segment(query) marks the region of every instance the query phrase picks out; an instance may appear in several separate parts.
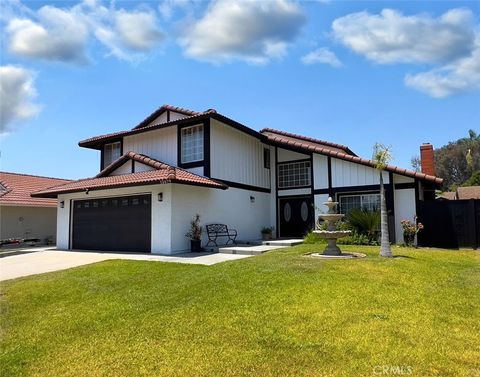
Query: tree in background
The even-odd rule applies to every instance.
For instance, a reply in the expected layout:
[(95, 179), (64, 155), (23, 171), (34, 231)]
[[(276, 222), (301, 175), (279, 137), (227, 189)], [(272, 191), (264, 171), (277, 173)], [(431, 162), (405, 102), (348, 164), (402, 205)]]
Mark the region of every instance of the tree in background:
[(385, 257), (393, 257), (390, 245), (389, 237), (388, 220), (388, 215), (386, 206), (385, 193), (383, 178), (383, 172), (392, 158), (390, 148), (378, 143), (376, 143), (374, 147), (373, 156), (372, 160), (374, 161), (376, 169), (379, 171), (380, 179), (380, 197), (381, 229), (381, 243), (380, 256)]
[[(447, 144), (439, 149), (435, 149), (435, 163), (436, 175), (444, 179), (442, 189), (445, 190), (455, 191), (456, 187), (463, 185), (474, 175), (476, 171), (480, 170), (480, 135), (473, 130), (469, 130), (469, 136)], [(411, 161), (413, 170), (419, 171), (419, 164), (420, 160), (418, 156), (414, 156)]]

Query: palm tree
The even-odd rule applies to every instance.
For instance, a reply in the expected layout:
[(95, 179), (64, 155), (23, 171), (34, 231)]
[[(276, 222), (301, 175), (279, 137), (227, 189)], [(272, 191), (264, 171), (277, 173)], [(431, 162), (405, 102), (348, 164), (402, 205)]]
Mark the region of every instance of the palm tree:
[(379, 172), (380, 176), (380, 198), (381, 220), (381, 243), (380, 256), (385, 257), (393, 257), (390, 245), (389, 237), (388, 220), (388, 216), (386, 207), (385, 192), (383, 178), (383, 172), (388, 164), (392, 157), (391, 155), (390, 148), (378, 143), (376, 143), (374, 147), (373, 159), (376, 168)]

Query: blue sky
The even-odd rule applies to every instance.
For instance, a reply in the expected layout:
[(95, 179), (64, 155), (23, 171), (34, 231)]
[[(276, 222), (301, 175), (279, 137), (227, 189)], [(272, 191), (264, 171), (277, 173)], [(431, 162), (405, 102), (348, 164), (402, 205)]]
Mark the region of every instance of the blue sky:
[(347, 145), (360, 156), (370, 158), (373, 144), (379, 142), (392, 146), (396, 165), (408, 168), (421, 143), (430, 142), (438, 147), (467, 135), (469, 128), (480, 132), (480, 2), (443, 1), (439, 2), (356, 2), (274, 0), (261, 2), (221, 0), (209, 2), (182, 0), (135, 2), (103, 2), (91, 0), (82, 2), (24, 2), (3, 0), (0, 19), (2, 37), (0, 82), (1, 86), (1, 170), (68, 178), (79, 178), (95, 175), (99, 167), (99, 152), (78, 147), (78, 141), (93, 136), (131, 128), (163, 103), (199, 110), (212, 108), (254, 129), (269, 127), (289, 131)]

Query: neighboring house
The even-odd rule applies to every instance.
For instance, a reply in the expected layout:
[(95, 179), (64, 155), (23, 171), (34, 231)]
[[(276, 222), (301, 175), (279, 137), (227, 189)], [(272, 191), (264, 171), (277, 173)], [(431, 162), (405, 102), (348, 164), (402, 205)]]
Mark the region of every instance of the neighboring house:
[(31, 193), (53, 186), (60, 185), (71, 182), (68, 180), (13, 173), (0, 172), (0, 240), (15, 239), (39, 239), (41, 243), (46, 243), (48, 240), (55, 243), (57, 210), (57, 199), (37, 198), (31, 197)]
[(452, 200), (461, 200), (480, 199), (480, 186), (468, 186), (464, 187), (458, 187), (456, 191), (452, 192), (445, 192), (441, 194), (439, 198), (441, 199)]
[[(345, 212), (362, 207), (373, 209), (379, 207), (379, 174), (372, 161), (358, 157), (346, 146), (270, 129), (258, 132), (222, 115), (211, 109), (204, 112), (196, 112), (166, 105), (161, 107), (132, 129), (94, 137), (81, 141), (79, 146), (100, 151), (100, 172), (96, 177), (77, 181), (35, 193), (34, 197), (59, 198), (57, 244), (59, 248), (139, 251), (166, 254), (181, 252), (189, 249), (189, 243), (185, 236), (192, 218), (199, 212), (203, 224), (222, 223), (238, 230), (239, 240), (259, 239), (262, 226), (273, 226), (277, 237), (301, 237), (314, 226), (316, 215), (326, 210), (322, 204), (330, 195), (340, 202), (340, 211)], [(432, 174), (415, 172), (389, 165), (383, 174), (386, 185), (386, 198), (391, 229), (391, 241), (402, 241), (400, 220), (414, 217), (419, 200), (434, 200), (436, 187), (443, 181)]]

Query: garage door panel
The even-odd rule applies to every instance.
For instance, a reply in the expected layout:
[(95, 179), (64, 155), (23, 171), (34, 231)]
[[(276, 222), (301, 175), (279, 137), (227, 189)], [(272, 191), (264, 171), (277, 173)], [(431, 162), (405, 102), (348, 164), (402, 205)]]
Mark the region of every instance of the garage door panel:
[(95, 199), (74, 201), (72, 245), (74, 249), (100, 250), (111, 251), (127, 251), (150, 252), (151, 248), (151, 195), (136, 195), (138, 196), (119, 197), (104, 199)]

